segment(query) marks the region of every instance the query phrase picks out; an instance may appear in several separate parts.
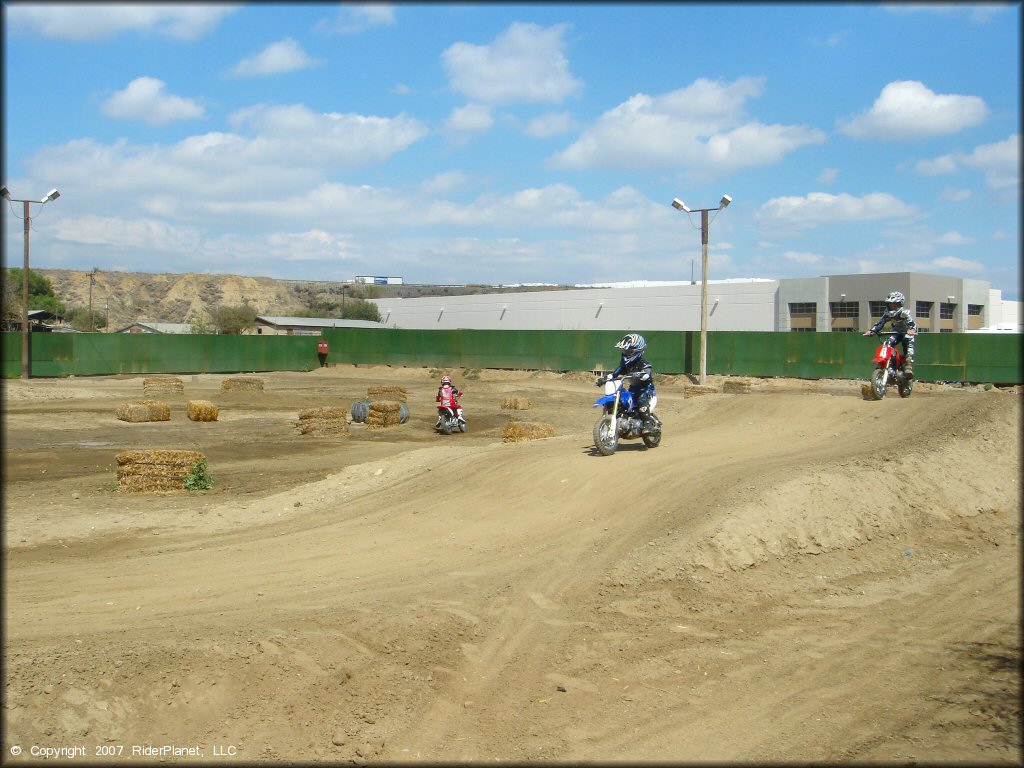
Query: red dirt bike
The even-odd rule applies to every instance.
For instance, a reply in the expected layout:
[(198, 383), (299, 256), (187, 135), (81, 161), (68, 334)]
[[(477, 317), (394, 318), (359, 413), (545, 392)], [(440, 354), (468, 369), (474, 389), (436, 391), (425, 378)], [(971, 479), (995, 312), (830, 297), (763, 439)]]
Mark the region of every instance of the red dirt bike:
[(446, 435), (457, 431), (465, 433), (467, 429), (462, 406), (457, 402), (456, 397), (461, 397), (463, 393), (443, 385), (440, 391), (437, 408), (438, 412), (438, 420), (434, 427)]
[(907, 378), (905, 371), (905, 360), (904, 355), (899, 345), (899, 334), (877, 332), (873, 335), (887, 336), (877, 349), (873, 361), (877, 366), (872, 374), (870, 385), (870, 393), (873, 400), (880, 400), (884, 398), (888, 387), (895, 385), (901, 398), (906, 398), (911, 395), (915, 379)]

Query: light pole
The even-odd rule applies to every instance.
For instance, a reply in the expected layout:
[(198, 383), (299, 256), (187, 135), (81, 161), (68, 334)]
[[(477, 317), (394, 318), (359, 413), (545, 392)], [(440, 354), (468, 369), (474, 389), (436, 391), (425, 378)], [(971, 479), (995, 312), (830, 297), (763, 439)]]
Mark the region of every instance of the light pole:
[(90, 332), (94, 331), (94, 322), (92, 310), (92, 297), (93, 287), (95, 283), (95, 270), (89, 273), (89, 308), (88, 308), (90, 323)]
[(23, 202), (24, 238), (24, 262), (22, 279), (22, 370), (21, 379), (28, 379), (30, 375), (29, 344), (28, 291), (30, 224), (30, 203), (44, 204), (58, 198), (60, 194), (56, 188), (52, 189), (42, 200), (33, 200), (13, 199), (8, 190), (5, 186), (0, 189), (0, 195), (9, 202)]
[(709, 211), (722, 211), (733, 201), (729, 195), (723, 195), (717, 208), (691, 209), (677, 197), (672, 202), (672, 206), (678, 210), (686, 213), (701, 212), (702, 256), (701, 324), (700, 329), (700, 365), (699, 384), (703, 386), (706, 382), (707, 348), (707, 277), (708, 253)]

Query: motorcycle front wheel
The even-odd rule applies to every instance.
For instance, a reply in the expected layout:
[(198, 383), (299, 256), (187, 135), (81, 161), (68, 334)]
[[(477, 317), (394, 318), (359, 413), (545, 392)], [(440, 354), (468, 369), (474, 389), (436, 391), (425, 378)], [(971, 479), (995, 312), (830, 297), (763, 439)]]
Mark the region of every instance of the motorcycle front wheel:
[(884, 399), (886, 391), (885, 378), (885, 370), (881, 368), (876, 368), (872, 376), (871, 388), (874, 399), (879, 400)]
[(604, 415), (595, 425), (593, 429), (593, 434), (595, 446), (600, 453), (606, 456), (614, 454), (618, 443), (618, 436), (617, 432), (613, 427), (612, 415)]

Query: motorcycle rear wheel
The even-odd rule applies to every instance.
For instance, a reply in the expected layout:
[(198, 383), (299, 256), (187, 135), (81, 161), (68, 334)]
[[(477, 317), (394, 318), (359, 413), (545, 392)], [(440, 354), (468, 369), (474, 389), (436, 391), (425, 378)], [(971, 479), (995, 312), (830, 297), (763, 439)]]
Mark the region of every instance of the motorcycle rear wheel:
[(463, 433), (467, 433), (467, 426), (466, 422), (462, 421), (460, 421), (458, 425), (459, 430)]
[(452, 426), (450, 422), (446, 417), (442, 417), (441, 426), (442, 430), (445, 435), (450, 435), (452, 432)]
[(603, 455), (608, 456), (614, 454), (618, 443), (618, 436), (617, 431), (613, 428), (611, 415), (604, 415), (595, 425), (593, 429), (594, 444), (598, 451)]
[(876, 368), (872, 376), (871, 386), (872, 394), (875, 400), (880, 400), (884, 398), (886, 393), (886, 387), (884, 382), (885, 372), (882, 368)]

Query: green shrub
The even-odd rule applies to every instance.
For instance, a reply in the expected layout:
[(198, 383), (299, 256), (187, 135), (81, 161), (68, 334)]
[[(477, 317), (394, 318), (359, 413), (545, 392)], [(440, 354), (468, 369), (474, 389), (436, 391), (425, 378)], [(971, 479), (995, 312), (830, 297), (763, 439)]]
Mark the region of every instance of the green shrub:
[(184, 478), (184, 486), (186, 490), (208, 490), (212, 488), (213, 484), (212, 476), (209, 475), (207, 463), (205, 458), (196, 462), (191, 469), (190, 473)]

